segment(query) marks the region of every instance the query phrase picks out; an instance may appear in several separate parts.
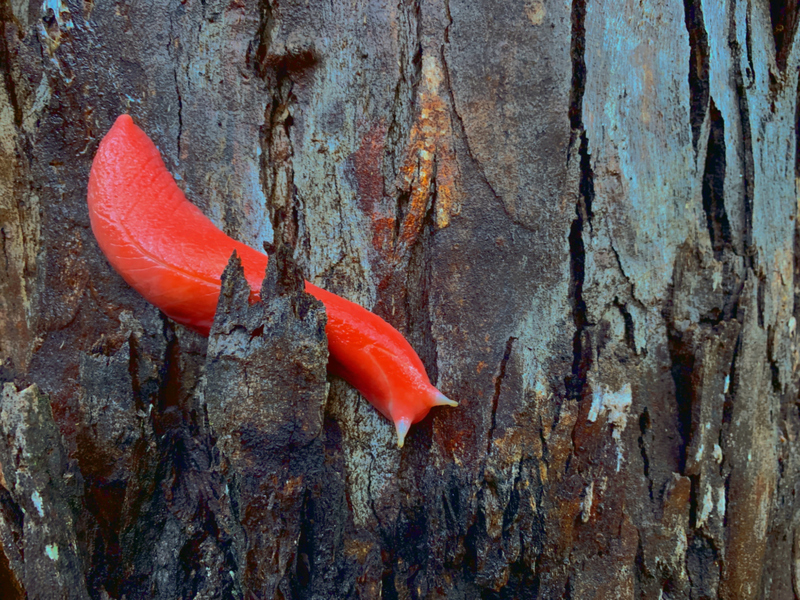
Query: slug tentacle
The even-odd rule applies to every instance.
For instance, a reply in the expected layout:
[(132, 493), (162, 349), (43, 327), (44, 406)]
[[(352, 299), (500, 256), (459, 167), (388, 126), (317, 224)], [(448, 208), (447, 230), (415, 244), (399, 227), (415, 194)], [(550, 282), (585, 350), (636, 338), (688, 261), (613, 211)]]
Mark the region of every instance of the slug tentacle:
[[(220, 277), (233, 251), (240, 255), (253, 302), (258, 300), (268, 260), (266, 255), (230, 238), (218, 228), (195, 206), (188, 201), (165, 166), (158, 150), (145, 133), (135, 125), (130, 115), (121, 115), (101, 142), (91, 168), (87, 198), (92, 229), (100, 247), (115, 270), (146, 299), (176, 321), (205, 335), (209, 334), (220, 291)], [(351, 302), (306, 282), (305, 289), (324, 304), (328, 317), (326, 329), (330, 352), (329, 371), (342, 377), (361, 392), (382, 414), (394, 422), (401, 448), (411, 425), (425, 417), (432, 406), (458, 406), (432, 386), (421, 360), (401, 334), (378, 316)]]
[(397, 444), (399, 448), (402, 448), (404, 444), (405, 438), (409, 430), (412, 423), (410, 418), (404, 417), (395, 422), (395, 425), (398, 439)]
[(458, 402), (450, 399), (442, 394), (437, 390), (436, 396), (432, 405), (433, 406), (441, 406), (458, 407)]

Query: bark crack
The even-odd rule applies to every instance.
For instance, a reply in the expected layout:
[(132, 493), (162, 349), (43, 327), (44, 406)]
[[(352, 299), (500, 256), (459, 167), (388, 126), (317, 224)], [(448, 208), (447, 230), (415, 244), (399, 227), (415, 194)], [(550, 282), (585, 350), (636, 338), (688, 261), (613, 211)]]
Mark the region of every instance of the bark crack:
[(648, 483), (648, 489), (651, 502), (654, 500), (653, 493), (653, 480), (650, 471), (650, 462), (647, 450), (647, 444), (645, 439), (651, 427), (651, 422), (648, 409), (645, 407), (639, 419), (640, 435), (638, 438), (638, 443), (643, 462), (643, 473)]
[(695, 355), (690, 340), (684, 339), (685, 335), (671, 327), (668, 336), (668, 348), (670, 356), (671, 370), (675, 392), (678, 431), (681, 438), (681, 452), (679, 468), (682, 475), (686, 475), (686, 464), (691, 443), (692, 410), (696, 403), (696, 391), (693, 385), (693, 376), (695, 368)]
[(504, 378), (505, 378), (508, 362), (510, 358), (514, 342), (519, 338), (512, 336), (506, 342), (504, 354), (499, 366), (498, 374), (495, 378), (495, 389), (492, 401), (492, 420), (489, 432), (487, 438), (487, 456), (491, 450), (491, 445), (496, 427), (496, 414), (498, 409), (499, 399)]
[(613, 303), (617, 308), (619, 310), (624, 322), (624, 330), (625, 340), (630, 349), (635, 353), (637, 350), (635, 340), (635, 326), (632, 314), (628, 309), (628, 305), (617, 298), (615, 298)]
[(176, 140), (177, 148), (177, 159), (179, 164), (181, 159), (181, 143), (183, 126), (182, 111), (182, 99), (179, 82), (178, 71), (179, 57), (172, 54), (173, 40), (179, 39), (175, 32), (174, 21), (172, 12), (170, 12), (170, 36), (167, 45), (167, 53), (173, 58), (173, 70), (172, 68), (175, 89), (177, 100), (177, 105), (178, 131)]
[(18, 128), (21, 127), (23, 120), (23, 113), (22, 108), (17, 97), (16, 83), (13, 76), (12, 67), (11, 53), (8, 42), (8, 22), (13, 18), (13, 14), (8, 14), (10, 7), (4, 3), (0, 10), (0, 68), (2, 68), (4, 82), (7, 95), (13, 111), (15, 124)]
[[(746, 17), (746, 48), (742, 49), (738, 39), (733, 38), (730, 44), (734, 65), (741, 65), (742, 51), (746, 53), (748, 68), (744, 74), (739, 67), (735, 69), (733, 74), (737, 92), (737, 97), (742, 136), (742, 167), (744, 195), (744, 219), (742, 236), (744, 247), (745, 268), (754, 268), (756, 260), (755, 254), (756, 250), (753, 246), (753, 228), (752, 223), (753, 215), (755, 163), (754, 162), (749, 102), (747, 95), (747, 90), (752, 87), (754, 75), (752, 57), (749, 11)], [(736, 10), (731, 10), (731, 18), (730, 31), (737, 31)]]
[(573, 338), (573, 360), (571, 374), (566, 377), (565, 384), (568, 397), (579, 401), (583, 397), (588, 372), (591, 366), (590, 337), (588, 330), (587, 308), (582, 295), (585, 275), (585, 249), (583, 237), (584, 228), (591, 225), (594, 194), (594, 175), (590, 158), (588, 139), (584, 127), (582, 109), (586, 77), (585, 48), (585, 21), (587, 6), (587, 0), (573, 0), (571, 17), (571, 48), (572, 70), (569, 116), (572, 132), (570, 152), (578, 145), (579, 173), (578, 197), (576, 203), (576, 216), (572, 223), (568, 237), (570, 252), (570, 301), (575, 332)]
[(7, 247), (7, 236), (4, 228), (0, 227), (0, 250), (1, 248), (4, 260), (4, 269), (7, 274), (10, 270), (10, 266)]
[(710, 241), (717, 260), (723, 260), (723, 250), (728, 249), (733, 250), (733, 243), (731, 229), (725, 205), (725, 192), (726, 160), (725, 127), (724, 120), (712, 97), (710, 100), (708, 140), (702, 188), (702, 200)]
[(633, 279), (628, 275), (623, 267), (620, 254), (616, 247), (612, 238), (609, 246), (613, 253), (619, 270), (622, 275), (630, 286), (630, 294), (631, 300), (637, 304), (640, 308), (644, 306), (643, 302), (636, 297), (635, 283)]
[(779, 68), (783, 71), (786, 69), (788, 60), (795, 42), (795, 35), (797, 31), (798, 20), (798, 16), (800, 9), (796, 1), (786, 0), (772, 0), (769, 4), (772, 27), (776, 53), (776, 62)]
[[(444, 76), (444, 84), (450, 97), (450, 103), (452, 108), (452, 112), (455, 116), (464, 140), (464, 144), (468, 155), (475, 167), (481, 179), (487, 186), (489, 190), (497, 201), (503, 206), (504, 210), (508, 214), (507, 210), (501, 196), (496, 190), (487, 176), (482, 164), (472, 149), (466, 127), (462, 115), (459, 113), (450, 76), (450, 69), (448, 65), (446, 54), (443, 51), (442, 56)], [(449, 39), (449, 28), (453, 21), (448, 8), (447, 13), (449, 19), (446, 31)], [(525, 225), (514, 220), (514, 222), (524, 226)], [(509, 215), (513, 221), (513, 215)]]
[(690, 44), (689, 76), (690, 98), (690, 117), (695, 154), (697, 152), (701, 132), (706, 116), (709, 100), (709, 59), (708, 36), (705, 28), (701, 0), (684, 0), (685, 22)]
[(572, 21), (571, 48), (572, 70), (569, 116), (572, 130), (583, 130), (582, 111), (582, 105), (585, 88), (586, 74), (585, 51), (585, 19), (587, 7), (587, 0), (574, 0), (572, 6)]

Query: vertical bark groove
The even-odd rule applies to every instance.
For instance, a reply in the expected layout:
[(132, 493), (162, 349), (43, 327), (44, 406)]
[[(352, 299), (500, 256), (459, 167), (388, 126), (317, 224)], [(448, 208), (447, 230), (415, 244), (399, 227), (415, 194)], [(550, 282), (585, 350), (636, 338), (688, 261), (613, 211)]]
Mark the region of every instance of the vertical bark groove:
[(797, 30), (799, 9), (797, 3), (790, 0), (770, 0), (770, 15), (773, 33), (776, 55), (776, 61), (778, 66), (781, 70), (785, 70), (789, 56), (795, 39), (795, 35)]
[(585, 251), (583, 237), (584, 227), (591, 227), (592, 203), (594, 196), (594, 182), (587, 137), (583, 129), (583, 114), (582, 110), (586, 76), (585, 51), (585, 36), (586, 0), (574, 0), (572, 4), (571, 25), (571, 48), (572, 70), (569, 115), (573, 138), (572, 149), (577, 145), (579, 170), (579, 194), (575, 210), (576, 216), (572, 223), (569, 235), (571, 287), (570, 300), (574, 327), (572, 374), (568, 377), (566, 382), (568, 393), (576, 401), (582, 399), (586, 382), (586, 374), (591, 368), (590, 336), (587, 330), (587, 311), (583, 296), (583, 288), (585, 276)]
[(696, 152), (702, 128), (707, 115), (709, 100), (709, 59), (708, 38), (704, 22), (702, 8), (702, 0), (684, 0), (685, 21), (690, 43), (689, 72), (690, 100), (690, 118), (693, 136), (693, 144)]
[(710, 123), (702, 190), (703, 204), (711, 244), (717, 260), (721, 260), (723, 250), (733, 251), (733, 244), (730, 225), (724, 202), (725, 194), (724, 184), (725, 180), (726, 167), (725, 126), (723, 118), (712, 98), (710, 102), (709, 119)]
[[(735, 61), (740, 65), (743, 51), (750, 66), (743, 73), (739, 67), (734, 70), (734, 77), (737, 93), (738, 108), (742, 134), (742, 164), (740, 168), (743, 175), (744, 201), (743, 213), (744, 221), (743, 227), (744, 255), (746, 266), (752, 268), (756, 263), (756, 251), (753, 247), (753, 207), (755, 167), (753, 153), (753, 144), (751, 127), (749, 101), (747, 91), (750, 86), (753, 76), (750, 33), (750, 26), (749, 21), (745, 24), (747, 34), (745, 43), (746, 47), (742, 48), (741, 43), (736, 40), (731, 41), (732, 54)], [(735, 30), (737, 25), (734, 11), (731, 11), (731, 29)]]

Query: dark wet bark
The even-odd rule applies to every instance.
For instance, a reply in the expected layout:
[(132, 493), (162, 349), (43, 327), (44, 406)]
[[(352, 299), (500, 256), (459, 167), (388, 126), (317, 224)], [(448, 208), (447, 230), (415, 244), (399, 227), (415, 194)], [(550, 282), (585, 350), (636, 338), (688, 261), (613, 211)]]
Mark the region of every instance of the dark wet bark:
[[(0, 508), (0, 598), (63, 598), (744, 598), (800, 598), (800, 414), (798, 407), (797, 256), (798, 12), (794, 2), (624, 0), (412, 0), (394, 3), (337, 1), (65, 2), (0, 2)], [(260, 304), (249, 306), (234, 264), (230, 265), (214, 329), (208, 341), (165, 318), (114, 274), (91, 236), (85, 198), (89, 168), (100, 139), (121, 112), (129, 112), (155, 141), (189, 198), (229, 234), (257, 248), (275, 242), (279, 255)], [(397, 450), (392, 425), (346, 384), (325, 374), (324, 310), (297, 287), (300, 275), (377, 312), (408, 336), (438, 387), (461, 406), (433, 410)]]

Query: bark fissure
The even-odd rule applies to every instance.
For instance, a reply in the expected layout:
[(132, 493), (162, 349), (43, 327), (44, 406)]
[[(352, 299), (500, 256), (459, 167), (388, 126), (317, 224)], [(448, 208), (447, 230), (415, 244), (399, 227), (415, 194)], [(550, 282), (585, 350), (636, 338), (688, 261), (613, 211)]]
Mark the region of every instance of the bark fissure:
[(175, 33), (174, 17), (172, 12), (170, 12), (170, 35), (167, 44), (167, 54), (173, 57), (174, 65), (172, 70), (174, 87), (177, 103), (177, 114), (178, 128), (176, 141), (177, 151), (176, 161), (180, 164), (182, 154), (181, 150), (183, 127), (183, 101), (180, 87), (179, 68), (179, 61), (174, 55), (174, 51), (175, 47), (173, 41), (180, 38)]
[(445, 54), (443, 54), (443, 58), (445, 86), (448, 92), (452, 114), (455, 116), (458, 123), (458, 134), (464, 141), (464, 145), (470, 159), (481, 179), (496, 201), (501, 205), (508, 216), (516, 223), (525, 226), (521, 223), (518, 223), (512, 214), (509, 213), (502, 200), (502, 196), (498, 192), (492, 184), (480, 159), (472, 148), (464, 121), (463, 116), (459, 113), (451, 80), (450, 72)]
[(583, 296), (586, 257), (583, 234), (586, 227), (591, 227), (592, 205), (594, 198), (594, 176), (588, 144), (588, 138), (583, 128), (583, 117), (582, 110), (586, 76), (585, 51), (585, 32), (586, 0), (575, 0), (572, 5), (572, 27), (571, 50), (572, 72), (569, 115), (572, 131), (571, 150), (578, 146), (579, 171), (578, 194), (575, 210), (576, 216), (572, 223), (568, 239), (570, 254), (570, 301), (575, 332), (573, 338), (573, 357), (571, 374), (565, 380), (567, 394), (571, 399), (579, 400), (583, 397), (587, 379), (587, 374), (591, 366), (590, 334), (588, 328), (587, 308)]
[(589, 337), (586, 306), (582, 296), (582, 290), (584, 279), (585, 250), (582, 237), (583, 225), (583, 219), (579, 216), (573, 223), (569, 238), (571, 261), (571, 297), (573, 321), (575, 332), (573, 339), (573, 355), (572, 372), (567, 378), (566, 384), (568, 396), (578, 401), (582, 398), (591, 359), (588, 345), (591, 341)]
[(180, 366), (180, 345), (172, 329), (172, 324), (165, 320), (164, 323), (164, 331), (167, 342), (166, 351), (164, 359), (164, 377), (159, 389), (158, 403), (157, 401), (158, 410), (155, 414), (155, 419), (154, 423), (158, 429), (159, 422), (158, 415), (162, 414), (169, 407), (177, 407), (180, 403), (182, 374)]
[(569, 115), (571, 127), (575, 131), (581, 131), (583, 127), (583, 118), (582, 109), (586, 78), (585, 47), (585, 22), (587, 6), (587, 0), (573, 0), (572, 4), (571, 25), (571, 52), (572, 66)]
[[(273, 34), (275, 23), (272, 4), (269, 0), (262, 0), (258, 3), (259, 9), (259, 25), (257, 33), (254, 39), (249, 46), (248, 53), (253, 60), (252, 65), (255, 71), (259, 77), (264, 78), (268, 77), (268, 65), (267, 54), (269, 49)], [(255, 51), (252, 50), (255, 43)]]
[(726, 442), (725, 434), (731, 425), (734, 399), (738, 393), (738, 363), (740, 359), (743, 341), (741, 334), (737, 338), (731, 361), (730, 370), (728, 376), (728, 388), (724, 390), (724, 399), (723, 404), (722, 419), (719, 442), (722, 449), (725, 450)]
[(636, 297), (636, 284), (634, 278), (629, 274), (624, 269), (620, 252), (616, 247), (612, 238), (609, 247), (612, 251), (619, 272), (624, 278), (629, 286), (630, 300), (641, 308), (645, 306), (640, 299)]
[(646, 436), (651, 427), (651, 423), (648, 409), (645, 407), (639, 418), (639, 426), (640, 434), (637, 439), (643, 464), (643, 473), (648, 483), (648, 491), (651, 502), (654, 501), (653, 492), (653, 480), (650, 471), (650, 461), (647, 450), (647, 445), (645, 441)]
[(292, 108), (296, 101), (293, 90), (298, 81), (307, 79), (317, 66), (318, 58), (311, 47), (273, 49), (272, 45), (274, 32), (277, 26), (272, 3), (264, 0), (260, 3), (259, 29), (257, 34), (258, 44), (255, 53), (257, 74), (268, 82), (272, 95), (266, 109), (265, 122), (262, 129), (261, 175), (269, 174), (263, 184), (267, 198), (267, 204), (274, 232), (276, 247), (283, 243), (294, 249), (300, 244), (302, 211), (298, 205), (297, 190), (294, 181), (294, 168), (295, 150), (291, 135), (294, 124)]
[(514, 343), (519, 338), (511, 336), (507, 341), (505, 346), (504, 353), (498, 368), (498, 373), (494, 379), (495, 388), (492, 400), (491, 423), (489, 431), (487, 435), (487, 455), (491, 453), (491, 447), (495, 429), (497, 424), (496, 419), (498, 407), (503, 381), (506, 375), (506, 368), (512, 352)]
[(430, 294), (433, 287), (431, 261), (429, 250), (431, 239), (435, 232), (435, 208), (437, 197), (436, 175), (434, 170), (431, 183), (432, 187), (430, 202), (420, 225), (421, 233), (416, 239), (409, 252), (408, 266), (405, 270), (405, 287), (407, 291), (404, 297), (404, 308), (409, 324), (414, 326), (410, 333), (422, 341), (417, 347), (431, 381), (438, 382), (438, 346), (436, 338), (432, 334), (433, 324), (429, 310), (430, 302)]
[[(619, 298), (615, 298), (613, 303), (619, 310), (624, 322), (624, 338), (628, 346), (633, 352), (637, 351), (635, 340), (635, 326), (633, 317), (626, 304), (622, 302)], [(598, 356), (599, 354), (599, 347), (598, 349)]]
[(690, 44), (689, 73), (690, 101), (690, 119), (693, 136), (693, 145), (696, 153), (698, 149), (698, 143), (706, 116), (708, 107), (710, 90), (709, 79), (709, 60), (708, 37), (704, 23), (701, 0), (684, 0), (684, 6), (685, 22)]
[(695, 366), (695, 356), (689, 340), (685, 340), (682, 334), (673, 330), (670, 334), (669, 341), (669, 347), (671, 367), (671, 373), (674, 384), (678, 421), (678, 431), (682, 438), (680, 464), (680, 472), (684, 475), (691, 438), (692, 414), (694, 403), (693, 373)]
[[(749, 66), (744, 74), (740, 68), (734, 68), (733, 75), (737, 92), (737, 97), (739, 116), (742, 132), (742, 160), (741, 171), (743, 175), (744, 203), (744, 217), (743, 230), (741, 238), (744, 242), (744, 249), (745, 266), (751, 268), (755, 266), (757, 259), (756, 255), (757, 249), (753, 247), (753, 212), (755, 165), (748, 94), (754, 74), (751, 45), (751, 38), (749, 12), (749, 6), (746, 27), (746, 48), (742, 49), (736, 39), (732, 39), (730, 43), (734, 64), (740, 65), (743, 51), (745, 53)], [(731, 31), (737, 31), (735, 11), (731, 9)]]
[(703, 176), (702, 195), (703, 207), (706, 217), (706, 224), (716, 260), (723, 260), (723, 250), (734, 251), (731, 228), (725, 205), (725, 191), (724, 187), (726, 168), (725, 122), (712, 97), (710, 101), (709, 119), (710, 123), (705, 168)]
[(795, 35), (797, 31), (798, 17), (800, 10), (796, 1), (792, 0), (770, 0), (769, 5), (773, 36), (776, 53), (776, 62), (778, 66), (782, 71), (786, 69), (788, 59), (795, 41)]
[[(289, 104), (291, 100), (291, 91), (293, 84), (287, 69), (288, 63), (284, 62), (274, 68), (275, 86), (267, 122), (266, 132), (268, 152), (263, 154), (264, 165), (271, 173), (271, 188), (268, 195), (276, 246), (284, 242), (294, 247), (297, 243), (299, 225), (294, 204), (295, 198), (293, 181), (294, 175), (292, 163), (294, 152), (291, 136), (292, 118), (289, 114)], [(284, 189), (279, 189), (282, 175), (283, 170)]]
[[(23, 120), (23, 111), (17, 95), (16, 82), (12, 72), (12, 68), (13, 62), (8, 40), (9, 32), (9, 22), (13, 17), (7, 4), (4, 2), (0, 8), (0, 69), (2, 69), (5, 89), (14, 115), (14, 122), (17, 128), (21, 127)], [(16, 26), (12, 29), (16, 30)]]
[(5, 228), (0, 227), (0, 248), (2, 248), (3, 257), (4, 261), (4, 271), (9, 272), (10, 262), (8, 254), (7, 239)]

